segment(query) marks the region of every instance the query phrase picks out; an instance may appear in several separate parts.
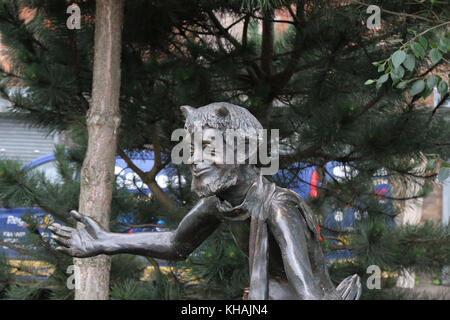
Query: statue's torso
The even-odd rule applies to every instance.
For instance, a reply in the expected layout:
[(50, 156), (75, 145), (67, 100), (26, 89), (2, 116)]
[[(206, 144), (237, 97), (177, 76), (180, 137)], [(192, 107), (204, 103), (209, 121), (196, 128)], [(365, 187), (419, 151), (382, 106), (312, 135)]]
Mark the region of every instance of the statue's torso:
[[(230, 222), (226, 222), (228, 226), (229, 226), (236, 244), (247, 257), (249, 254), (249, 245), (250, 223), (250, 218), (243, 221)], [(285, 276), (281, 254), (281, 251), (272, 234), (269, 229), (269, 272), (271, 276), (276, 277), (281, 277), (285, 278)]]
[[(317, 223), (310, 210), (301, 198), (293, 192), (283, 188), (275, 187), (275, 191), (270, 194), (259, 194), (258, 197), (262, 202), (266, 202), (264, 215), (270, 218), (277, 206), (286, 207), (296, 211), (291, 213), (300, 215), (304, 217), (304, 223), (300, 227), (304, 229), (305, 241), (302, 246), (307, 250), (313, 276), (318, 282), (318, 286), (323, 288), (327, 291), (334, 289), (330, 279), (326, 270), (325, 260), (318, 241), (317, 228)], [(269, 292), (278, 292), (276, 299), (296, 299), (294, 291), (290, 288), (284, 267), (282, 256), (282, 248), (280, 248), (271, 229), (271, 224), (276, 223), (272, 218), (272, 222), (268, 224), (268, 244), (269, 248), (268, 271), (270, 279), (269, 284), (270, 287)], [(243, 206), (238, 208), (238, 215), (243, 219), (236, 219), (233, 215), (233, 211), (228, 212), (228, 218), (221, 216), (221, 219), (229, 226), (237, 246), (241, 249), (243, 253), (249, 257), (251, 217), (255, 216), (255, 212), (251, 213), (256, 206)], [(291, 205), (298, 200), (298, 206)], [(274, 204), (271, 199), (276, 199)]]

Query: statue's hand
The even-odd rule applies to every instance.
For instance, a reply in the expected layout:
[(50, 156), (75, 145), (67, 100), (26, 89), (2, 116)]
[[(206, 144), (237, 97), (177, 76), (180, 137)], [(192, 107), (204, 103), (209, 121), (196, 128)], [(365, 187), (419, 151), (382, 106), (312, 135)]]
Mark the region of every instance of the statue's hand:
[(85, 228), (80, 229), (76, 229), (55, 223), (49, 226), (49, 229), (53, 232), (52, 237), (60, 246), (55, 249), (59, 251), (75, 257), (90, 257), (101, 253), (102, 243), (108, 236), (108, 232), (101, 227), (97, 222), (90, 218), (82, 215), (73, 209), (70, 214), (74, 219), (85, 225)]

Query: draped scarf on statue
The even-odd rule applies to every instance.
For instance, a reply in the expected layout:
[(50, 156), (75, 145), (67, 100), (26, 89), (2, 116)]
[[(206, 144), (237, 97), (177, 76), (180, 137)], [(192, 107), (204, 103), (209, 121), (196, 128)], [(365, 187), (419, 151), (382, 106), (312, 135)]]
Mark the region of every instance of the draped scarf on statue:
[(273, 183), (264, 183), (262, 174), (257, 181), (249, 189), (245, 199), (240, 205), (233, 207), (226, 201), (222, 201), (218, 200), (217, 207), (224, 220), (233, 221), (242, 221), (251, 218), (250, 230), (249, 251), (250, 289), (248, 299), (255, 300), (264, 300), (268, 299), (269, 289), (268, 267), (269, 255), (268, 232), (267, 219), (271, 211), (270, 205), (273, 195), (276, 190), (276, 185)]

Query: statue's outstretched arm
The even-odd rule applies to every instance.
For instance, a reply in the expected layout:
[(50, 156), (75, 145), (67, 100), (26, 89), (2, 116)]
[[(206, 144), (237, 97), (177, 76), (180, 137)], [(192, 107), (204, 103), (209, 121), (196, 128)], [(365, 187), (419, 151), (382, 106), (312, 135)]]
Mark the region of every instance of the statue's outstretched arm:
[(307, 241), (315, 241), (305, 233), (310, 232), (307, 227), (305, 219), (301, 215), (297, 206), (281, 201), (274, 201), (271, 208), (272, 212), (269, 216), (269, 227), (281, 250), (282, 257), (284, 268), (288, 281), (300, 299), (312, 299), (316, 300), (321, 298), (323, 294), (315, 283), (309, 258)]
[(175, 260), (180, 260), (184, 259), (197, 247), (218, 227), (221, 222), (215, 215), (215, 202), (210, 198), (205, 198), (200, 201), (183, 219), (176, 230), (171, 231), (157, 232), (123, 233), (112, 233), (101, 228), (97, 222), (90, 218), (86, 217), (75, 211), (70, 212), (76, 220), (85, 225), (86, 228), (76, 229), (60, 225), (55, 223), (49, 227), (53, 234), (52, 238), (61, 246), (56, 249), (75, 257), (89, 257), (101, 254), (110, 254), (127, 253), (150, 256), (156, 258)]

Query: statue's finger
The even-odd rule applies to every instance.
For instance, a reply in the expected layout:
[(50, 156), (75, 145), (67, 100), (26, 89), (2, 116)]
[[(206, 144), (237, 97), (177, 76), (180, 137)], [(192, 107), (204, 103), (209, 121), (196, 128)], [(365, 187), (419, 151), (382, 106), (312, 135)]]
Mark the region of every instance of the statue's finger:
[(70, 214), (71, 217), (80, 222), (84, 223), (84, 219), (83, 215), (82, 215), (78, 212), (75, 210), (71, 210), (69, 214)]
[(87, 231), (91, 234), (97, 234), (97, 233), (100, 229), (99, 224), (93, 219), (89, 217), (83, 217), (83, 223), (85, 224)]
[(58, 228), (52, 225), (51, 224), (48, 228), (53, 234), (67, 238), (71, 238), (72, 234), (72, 232), (69, 232), (64, 230), (60, 228)]
[(62, 225), (58, 223), (54, 223), (49, 226), (51, 226), (55, 227), (61, 230), (68, 232), (74, 232), (76, 229), (66, 226)]
[(72, 250), (68, 248), (59, 246), (58, 248), (57, 246), (55, 250), (69, 255), (72, 255)]
[(53, 239), (59, 244), (65, 247), (70, 247), (70, 241), (64, 238), (54, 234), (52, 234), (52, 239)]
[(92, 234), (96, 234), (96, 233), (99, 228), (98, 229), (98, 224), (96, 221), (89, 217), (87, 217), (74, 210), (73, 209), (70, 213), (73, 218), (78, 221), (85, 225), (88, 232)]

